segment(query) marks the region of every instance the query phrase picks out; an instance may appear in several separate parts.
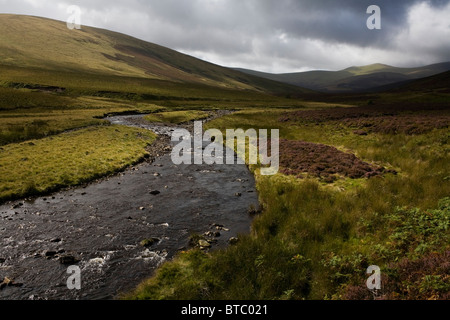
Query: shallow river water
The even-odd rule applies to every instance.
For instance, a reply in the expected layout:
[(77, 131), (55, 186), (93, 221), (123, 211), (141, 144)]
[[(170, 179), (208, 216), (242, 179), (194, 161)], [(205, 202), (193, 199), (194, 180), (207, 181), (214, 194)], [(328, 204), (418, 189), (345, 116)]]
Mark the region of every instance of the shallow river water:
[[(193, 234), (203, 234), (210, 231), (216, 233), (212, 249), (227, 246), (229, 239), (250, 231), (251, 217), (248, 212), (249, 207), (258, 207), (258, 197), (253, 176), (244, 165), (174, 165), (169, 154), (158, 156), (153, 163), (142, 163), (114, 176), (85, 186), (59, 192), (32, 200), (17, 201), (0, 206), (0, 283), (5, 276), (13, 282), (0, 288), (0, 299), (113, 299), (122, 292), (132, 289), (143, 280), (151, 276), (159, 265), (172, 257), (179, 251), (188, 248), (189, 237)], [(108, 119), (115, 124), (144, 127), (159, 134), (169, 134), (175, 127), (144, 124), (141, 116), (119, 116)], [(69, 290), (67, 285), (69, 265), (77, 265), (81, 271), (81, 290)], [(145, 247), (140, 244), (143, 239), (155, 239), (154, 244)], [(68, 259), (64, 265), (61, 259)]]

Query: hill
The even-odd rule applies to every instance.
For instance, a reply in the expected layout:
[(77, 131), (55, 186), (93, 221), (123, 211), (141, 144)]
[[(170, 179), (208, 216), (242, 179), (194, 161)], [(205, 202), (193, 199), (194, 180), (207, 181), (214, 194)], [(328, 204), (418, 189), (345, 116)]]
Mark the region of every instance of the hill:
[(293, 86), (245, 74), (191, 57), (173, 50), (119, 33), (91, 27), (82, 26), (82, 30), (69, 30), (64, 22), (57, 21), (44, 18), (18, 15), (0, 14), (0, 65), (11, 67), (36, 68), (51, 71), (101, 74), (103, 75), (129, 77), (198, 84), (206, 85), (215, 87), (275, 93), (297, 93), (303, 90)]
[(394, 87), (391, 88), (387, 87), (379, 88), (379, 90), (388, 91), (397, 93), (408, 92), (428, 92), (448, 94), (450, 93), (450, 71), (442, 73), (432, 76), (412, 81), (407, 82), (402, 84), (398, 84)]
[(382, 64), (375, 64), (359, 67), (352, 67), (339, 71), (313, 71), (297, 73), (277, 74), (264, 73), (251, 70), (241, 69), (235, 69), (255, 76), (256, 76), (290, 84), (323, 92), (352, 92), (371, 91), (372, 88), (379, 87), (405, 81), (418, 79), (435, 75), (450, 70), (450, 62), (446, 62), (415, 68), (399, 68)]

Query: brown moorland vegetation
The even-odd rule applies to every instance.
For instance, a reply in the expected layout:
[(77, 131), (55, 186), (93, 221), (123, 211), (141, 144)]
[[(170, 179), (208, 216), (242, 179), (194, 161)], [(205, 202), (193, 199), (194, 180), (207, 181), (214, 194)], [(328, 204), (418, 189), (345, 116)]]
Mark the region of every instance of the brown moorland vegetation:
[(334, 147), (325, 145), (301, 141), (292, 141), (282, 139), (280, 142), (280, 172), (287, 175), (294, 175), (302, 179), (302, 174), (306, 173), (319, 178), (325, 182), (333, 182), (339, 175), (355, 179), (360, 178), (368, 178), (381, 175), (385, 172), (392, 172), (380, 167), (369, 164), (359, 159), (353, 154), (341, 151)]
[(394, 105), (387, 104), (383, 105), (371, 106), (371, 105), (349, 108), (341, 108), (306, 110), (301, 110), (284, 113), (279, 119), (280, 122), (284, 122), (295, 121), (321, 123), (330, 121), (365, 118), (374, 117), (393, 116), (409, 114), (416, 114), (416, 113), (433, 116), (438, 116), (447, 115), (448, 107), (444, 107), (439, 105), (426, 104)]
[(424, 257), (414, 261), (407, 258), (402, 259), (401, 261), (391, 265), (391, 275), (382, 275), (382, 281), (383, 285), (381, 291), (377, 293), (368, 291), (365, 282), (358, 286), (348, 286), (345, 291), (343, 298), (347, 300), (370, 300), (374, 299), (385, 300), (425, 300), (429, 299), (438, 300), (446, 300), (450, 299), (450, 294), (448, 285), (450, 270), (450, 251), (446, 251), (442, 253), (431, 253)]
[(359, 129), (354, 133), (363, 135), (367, 133), (397, 134), (401, 133), (411, 135), (423, 134), (431, 131), (434, 129), (444, 129), (449, 127), (450, 121), (450, 116), (436, 115), (438, 114), (428, 115), (420, 114), (422, 115), (409, 115), (387, 116), (372, 117), (355, 119), (344, 119), (341, 123), (351, 128)]
[(444, 129), (449, 127), (450, 123), (450, 115), (447, 108), (428, 106), (429, 107), (419, 104), (405, 106), (395, 106), (387, 105), (374, 107), (372, 106), (367, 106), (351, 108), (340, 108), (316, 110), (303, 110), (291, 112), (287, 112), (279, 118), (280, 122), (312, 123), (317, 125), (327, 122), (335, 122), (334, 125), (343, 125), (347, 127), (355, 129), (354, 133), (360, 135), (365, 135), (369, 133), (394, 134), (405, 134), (409, 135), (422, 134), (430, 132), (434, 129)]

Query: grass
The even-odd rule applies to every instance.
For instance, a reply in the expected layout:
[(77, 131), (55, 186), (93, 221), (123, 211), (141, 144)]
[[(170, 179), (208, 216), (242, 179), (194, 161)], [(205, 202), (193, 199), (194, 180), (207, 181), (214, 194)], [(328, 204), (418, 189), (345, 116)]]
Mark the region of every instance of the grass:
[(376, 217), (379, 222), (386, 226), (384, 231), (374, 234), (367, 223), (361, 223), (361, 229), (366, 245), (372, 247), (371, 252), (342, 255), (330, 255), (326, 263), (333, 271), (334, 282), (346, 284), (336, 292), (336, 298), (357, 299), (368, 298), (369, 292), (362, 290), (363, 277), (354, 274), (355, 268), (363, 268), (362, 261), (391, 261), (384, 268), (384, 285), (379, 297), (387, 299), (448, 299), (450, 284), (448, 277), (448, 243), (450, 224), (450, 198), (443, 198), (439, 203), (437, 209), (429, 210), (421, 210), (416, 208), (398, 207), (390, 214)]
[[(291, 107), (301, 107), (304, 102), (298, 100), (279, 97), (262, 92), (210, 86), (205, 84), (178, 82), (156, 79), (79, 72), (63, 70), (54, 71), (37, 68), (27, 68), (0, 64), (0, 72), (2, 76), (0, 83), (0, 111), (14, 109), (27, 109), (39, 107), (52, 108), (74, 107), (87, 104), (80, 98), (97, 99), (106, 99), (110, 101), (115, 101), (124, 105), (151, 104), (180, 110), (189, 109), (240, 109), (252, 107), (282, 106)], [(61, 93), (48, 93), (23, 88), (28, 87), (45, 86), (61, 87), (66, 90)], [(95, 105), (99, 105), (98, 100)]]
[(144, 117), (144, 119), (150, 122), (159, 122), (166, 123), (179, 124), (188, 122), (196, 120), (201, 120), (205, 119), (210, 115), (206, 112), (202, 111), (189, 110), (184, 111), (176, 111), (159, 113), (155, 113)]
[(32, 139), (38, 139), (64, 132), (65, 131), (85, 127), (105, 124), (105, 121), (94, 118), (99, 112), (91, 111), (70, 110), (68, 111), (38, 112), (29, 112), (26, 116), (22, 113), (2, 113), (0, 120), (0, 145), (5, 145), (11, 143), (24, 141)]
[(48, 193), (60, 188), (78, 185), (109, 174), (117, 172), (145, 158), (147, 154), (146, 148), (154, 141), (155, 135), (148, 131), (139, 129), (116, 126), (101, 126), (82, 129), (42, 139), (7, 145), (0, 148), (0, 202)]
[(4, 112), (0, 112), (0, 146), (3, 145), (35, 139), (43, 138), (72, 130), (93, 126), (107, 125), (108, 121), (100, 119), (107, 114), (113, 113), (136, 112), (149, 112), (161, 110), (161, 107), (147, 105), (144, 107), (115, 107), (70, 109), (62, 110), (55, 109), (53, 110), (42, 108), (29, 109), (26, 113), (22, 110), (18, 111), (17, 110)]
[[(180, 253), (174, 260), (163, 265), (156, 275), (142, 284), (134, 291), (124, 295), (124, 299), (320, 299), (374, 298), (362, 284), (367, 277), (364, 271), (372, 264), (380, 265), (388, 286), (383, 289), (384, 297), (409, 299), (417, 296), (405, 294), (402, 290), (408, 283), (398, 277), (402, 259), (407, 259), (408, 265), (418, 263), (432, 254), (443, 255), (448, 248), (450, 237), (448, 222), (449, 211), (446, 205), (450, 189), (448, 129), (437, 129), (419, 135), (370, 133), (366, 136), (355, 135), (351, 128), (328, 122), (318, 124), (278, 123), (284, 110), (261, 110), (244, 110), (208, 123), (208, 128), (280, 128), (281, 138), (327, 144), (355, 154), (364, 161), (395, 169), (399, 174), (357, 180), (342, 178), (333, 183), (324, 183), (313, 177), (298, 179), (280, 174), (273, 176), (259, 176), (257, 167), (251, 167), (255, 171), (260, 199), (264, 208), (263, 213), (255, 218), (250, 235), (241, 235), (239, 243), (225, 250), (209, 253), (194, 251)], [(448, 286), (448, 277), (431, 268), (422, 274), (425, 280), (414, 280), (421, 289), (421, 298), (443, 298), (442, 290)], [(362, 290), (367, 294), (358, 295)]]
[[(0, 201), (23, 198), (30, 195), (45, 194), (62, 187), (76, 185), (119, 170), (141, 159), (144, 154), (143, 139), (129, 133), (130, 143), (125, 146), (120, 133), (110, 129), (107, 122), (101, 119), (108, 114), (174, 112), (164, 114), (167, 121), (182, 122), (195, 118), (203, 118), (207, 114), (201, 110), (226, 109), (233, 105), (240, 108), (251, 103), (257, 106), (265, 104), (281, 105), (291, 102), (295, 105), (300, 104), (291, 100), (275, 97), (261, 92), (213, 87), (204, 84), (173, 82), (165, 80), (91, 72), (82, 72), (63, 68), (55, 71), (51, 68), (23, 67), (12, 65), (0, 65), (2, 76), (0, 84), (0, 188)], [(197, 110), (188, 112), (183, 111), (186, 105)], [(117, 142), (101, 145), (102, 139)], [(50, 87), (60, 88), (54, 91), (45, 90)], [(98, 152), (93, 152), (90, 148), (97, 148)], [(88, 157), (82, 152), (89, 152)], [(79, 146), (79, 153), (75, 148)]]
[(131, 112), (144, 113), (151, 113), (166, 109), (153, 103), (89, 96), (70, 96), (62, 94), (50, 93), (27, 89), (5, 88), (0, 88), (0, 145), (42, 138), (64, 132), (64, 131), (105, 124), (108, 122), (102, 119), (106, 114)]
[[(352, 179), (341, 177), (330, 184), (310, 176), (302, 180), (280, 174), (272, 177), (259, 176), (257, 166), (251, 166), (257, 178), (257, 186), (264, 209), (262, 215), (255, 217), (251, 235), (241, 235), (239, 243), (225, 250), (209, 254), (196, 250), (181, 253), (175, 260), (162, 266), (155, 276), (144, 283), (134, 292), (123, 297), (129, 299), (312, 299), (362, 297), (360, 283), (365, 277), (364, 268), (371, 264), (379, 264), (394, 283), (385, 294), (390, 297), (401, 291), (406, 283), (398, 271), (402, 264), (415, 265), (434, 251), (439, 255), (446, 249), (443, 243), (448, 243), (448, 231), (444, 230), (440, 241), (428, 237), (417, 245), (418, 231), (407, 237), (406, 249), (413, 254), (420, 247), (420, 256), (397, 251), (385, 240), (399, 228), (393, 219), (402, 212), (432, 212), (450, 194), (448, 164), (448, 128), (425, 130), (420, 134), (387, 134), (380, 130), (371, 130), (365, 135), (355, 134), (355, 123), (332, 120), (279, 122), (286, 114), (299, 110), (329, 109), (331, 114), (338, 107), (351, 108), (351, 103), (307, 102), (267, 96), (262, 94), (218, 89), (200, 85), (168, 83), (164, 81), (110, 76), (107, 81), (97, 75), (79, 74), (71, 81), (72, 73), (26, 70), (8, 67), (5, 74), (12, 80), (0, 87), (0, 201), (47, 193), (62, 187), (77, 185), (122, 169), (146, 156), (145, 148), (155, 138), (144, 131), (107, 125), (101, 118), (106, 114), (129, 112), (151, 113), (147, 120), (178, 123), (205, 117), (210, 109), (234, 109), (239, 111), (208, 123), (204, 128), (280, 129), (281, 139), (298, 140), (333, 146), (346, 153), (351, 153), (369, 164), (396, 170), (399, 174), (367, 179)], [(421, 297), (439, 297), (445, 282), (437, 270), (422, 275), (428, 280), (414, 280), (422, 289)], [(64, 86), (67, 90), (62, 93), (51, 93), (11, 86), (11, 82)]]
[[(206, 253), (196, 249), (180, 253), (174, 260), (163, 265), (154, 276), (123, 297), (127, 299), (322, 299), (373, 298), (362, 285), (366, 277), (365, 270), (370, 264), (379, 264), (385, 277), (384, 296), (389, 298), (443, 298), (448, 287), (448, 273), (441, 266), (449, 259), (448, 198), (450, 190), (448, 127), (429, 128), (430, 123), (420, 123), (427, 130), (404, 130), (395, 134), (378, 126), (391, 128), (391, 123), (339, 121), (342, 114), (351, 114), (354, 105), (408, 110), (413, 103), (438, 112), (448, 108), (448, 89), (441, 88), (425, 93), (430, 84), (404, 92), (351, 95), (324, 95), (239, 75), (164, 48), (111, 32), (87, 27), (79, 32), (69, 32), (63, 23), (35, 18), (0, 16), (6, 23), (2, 24), (0, 68), (0, 202), (48, 193), (59, 188), (77, 185), (121, 170), (147, 156), (146, 148), (156, 137), (148, 131), (107, 125), (101, 117), (113, 113), (152, 113), (149, 120), (179, 123), (203, 117), (208, 110), (230, 109), (239, 111), (211, 122), (205, 128), (279, 129), (282, 139), (328, 145), (350, 154), (375, 167), (394, 169), (397, 173), (357, 179), (342, 176), (330, 183), (307, 174), (303, 179), (284, 175), (260, 176), (258, 166), (253, 166), (263, 212), (255, 217), (250, 234), (240, 236), (240, 241), (227, 249)], [(286, 118), (288, 113), (326, 108), (325, 114), (340, 114), (337, 120), (305, 121)], [(353, 132), (369, 124), (375, 126), (363, 136)], [(59, 90), (45, 90), (52, 86)]]

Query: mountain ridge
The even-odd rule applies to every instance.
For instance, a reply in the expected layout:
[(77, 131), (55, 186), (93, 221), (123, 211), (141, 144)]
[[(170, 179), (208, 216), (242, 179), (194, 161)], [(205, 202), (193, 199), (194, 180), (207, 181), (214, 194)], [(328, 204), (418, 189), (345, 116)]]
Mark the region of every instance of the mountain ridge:
[(355, 66), (337, 71), (323, 71), (323, 70), (294, 73), (274, 74), (239, 68), (235, 68), (235, 70), (257, 76), (262, 77), (276, 81), (287, 83), (322, 92), (329, 92), (333, 93), (344, 92), (353, 92), (370, 91), (375, 88), (411, 80), (421, 79), (442, 73), (450, 70), (450, 61), (413, 68), (401, 68), (379, 63), (363, 66)]
[(0, 14), (0, 65), (36, 68), (48, 70), (93, 73), (108, 75), (193, 83), (222, 88), (256, 91), (275, 94), (299, 93), (311, 91), (291, 85), (242, 73), (237, 71), (195, 58), (168, 48), (117, 32), (92, 27), (82, 26), (80, 30), (69, 30), (65, 22), (39, 17), (22, 15)]

